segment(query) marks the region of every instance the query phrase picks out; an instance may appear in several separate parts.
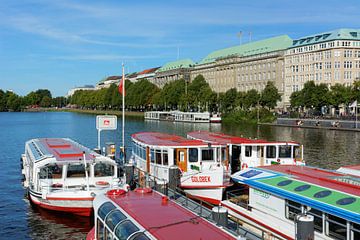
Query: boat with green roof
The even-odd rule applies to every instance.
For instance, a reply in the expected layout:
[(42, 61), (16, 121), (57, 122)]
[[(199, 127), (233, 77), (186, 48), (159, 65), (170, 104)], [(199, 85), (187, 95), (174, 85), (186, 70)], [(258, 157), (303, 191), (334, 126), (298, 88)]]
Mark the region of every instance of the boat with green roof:
[(240, 185), (234, 190), (228, 191), (226, 195), (226, 199), (220, 203), (229, 210), (229, 214), (243, 224), (254, 230), (262, 232), (268, 232), (274, 239), (294, 239), (295, 233), (295, 223), (299, 216), (310, 216), (313, 220), (315, 232), (314, 235), (315, 239), (336, 239), (351, 240), (360, 239), (360, 180), (359, 176), (346, 174), (336, 171), (326, 170), (307, 166), (285, 165), (274, 165), (245, 169), (232, 175), (233, 182)]

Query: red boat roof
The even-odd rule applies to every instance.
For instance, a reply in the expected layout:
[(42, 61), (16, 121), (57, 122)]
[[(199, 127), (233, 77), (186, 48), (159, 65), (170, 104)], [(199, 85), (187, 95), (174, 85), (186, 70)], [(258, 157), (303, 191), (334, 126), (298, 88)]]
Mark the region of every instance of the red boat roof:
[(108, 196), (109, 198), (124, 210), (150, 233), (158, 239), (170, 239), (174, 240), (193, 239), (236, 239), (236, 238), (188, 210), (169, 200), (165, 203), (163, 203), (161, 195), (156, 192), (144, 193), (133, 191), (131, 191), (125, 194), (116, 196)]
[(163, 133), (157, 132), (139, 132), (141, 133), (136, 133), (132, 135), (132, 138), (138, 141), (148, 145), (169, 146), (207, 146), (207, 144), (202, 141), (198, 140), (192, 140), (181, 137), (180, 136)]
[(329, 188), (344, 192), (358, 196), (360, 196), (360, 185), (354, 184), (351, 182), (357, 182), (359, 179), (355, 179), (352, 181), (351, 176), (344, 174), (338, 173), (333, 171), (306, 166), (288, 165), (271, 165), (269, 166), (262, 166), (258, 168), (260, 168), (273, 171), (278, 172), (296, 177), (298, 180), (314, 184), (327, 188)]
[[(225, 144), (257, 144), (286, 143), (286, 142), (270, 142), (265, 140), (257, 139), (252, 139), (234, 136), (228, 135), (221, 133), (217, 133), (205, 131), (193, 131), (195, 132), (190, 132), (189, 131), (188, 136), (195, 139), (201, 140), (212, 143)], [(293, 142), (288, 142), (289, 143), (293, 143), (297, 144), (299, 143)]]
[(63, 138), (41, 138), (43, 139), (38, 139), (39, 141), (38, 143), (42, 145), (43, 149), (44, 148), (51, 154), (59, 161), (69, 161), (74, 160), (78, 161), (79, 159), (83, 160), (83, 153), (85, 150), (86, 160), (92, 160), (96, 157), (88, 151), (90, 150), (86, 148), (78, 144), (77, 144), (69, 139)]

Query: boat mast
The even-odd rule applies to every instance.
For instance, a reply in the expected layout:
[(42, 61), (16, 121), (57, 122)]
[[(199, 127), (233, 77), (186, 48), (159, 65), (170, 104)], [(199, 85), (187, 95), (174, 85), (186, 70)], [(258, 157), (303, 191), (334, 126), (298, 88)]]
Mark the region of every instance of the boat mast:
[(122, 80), (123, 84), (122, 91), (122, 143), (123, 159), (124, 157), (123, 161), (125, 161), (125, 80), (124, 67), (124, 63), (122, 63)]

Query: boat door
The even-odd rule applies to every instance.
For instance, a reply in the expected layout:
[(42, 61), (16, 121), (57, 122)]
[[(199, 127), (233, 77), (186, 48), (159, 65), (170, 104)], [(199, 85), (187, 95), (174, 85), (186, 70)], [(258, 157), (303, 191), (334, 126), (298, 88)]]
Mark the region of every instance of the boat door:
[(264, 152), (264, 146), (258, 146), (258, 156), (260, 160), (260, 166), (264, 166), (265, 165)]
[(186, 172), (187, 170), (187, 150), (185, 149), (176, 149), (176, 165), (180, 168), (182, 172)]
[(234, 173), (240, 170), (240, 166), (241, 164), (240, 160), (241, 150), (241, 146), (235, 145), (230, 145), (231, 151), (231, 173)]

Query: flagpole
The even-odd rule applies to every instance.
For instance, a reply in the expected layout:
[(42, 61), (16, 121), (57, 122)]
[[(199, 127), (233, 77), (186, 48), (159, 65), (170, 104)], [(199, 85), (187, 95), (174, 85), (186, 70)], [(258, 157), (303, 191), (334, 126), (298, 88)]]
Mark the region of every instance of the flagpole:
[(125, 82), (124, 67), (124, 63), (122, 63), (122, 79), (123, 83), (122, 92), (122, 145), (124, 160), (125, 162)]

